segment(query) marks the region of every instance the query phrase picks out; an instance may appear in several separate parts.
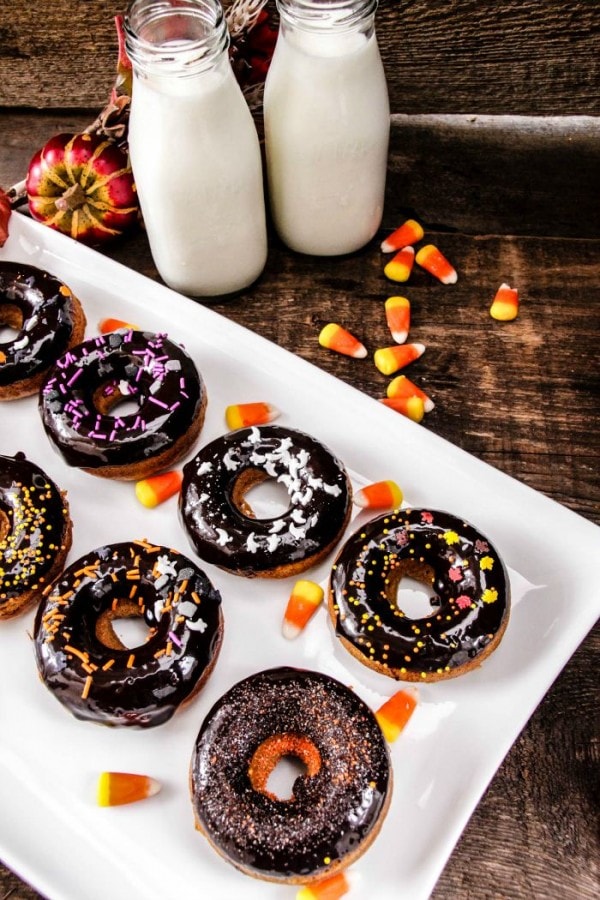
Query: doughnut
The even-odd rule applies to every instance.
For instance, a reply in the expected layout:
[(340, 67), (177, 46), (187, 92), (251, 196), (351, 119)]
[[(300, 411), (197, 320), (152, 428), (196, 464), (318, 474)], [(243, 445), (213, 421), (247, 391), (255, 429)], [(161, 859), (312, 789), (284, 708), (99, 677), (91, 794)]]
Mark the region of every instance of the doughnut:
[[(212, 670), (221, 647), (223, 629), (220, 594), (197, 566), (179, 552), (141, 540), (104, 546), (89, 553), (68, 567), (47, 591), (35, 618), (34, 642), (38, 671), (47, 688), (76, 718), (114, 726), (152, 727), (166, 722), (182, 704), (189, 701), (203, 685)], [(147, 641), (135, 647), (126, 647), (115, 633), (114, 620), (139, 617), (149, 629)]]
[[(211, 709), (201, 727), (194, 746), (190, 768), (190, 787), (196, 827), (220, 855), (246, 874), (273, 882), (304, 883), (319, 880), (350, 864), (368, 849), (381, 827), (391, 799), (392, 777), (388, 747), (373, 712), (354, 692), (336, 680), (319, 672), (283, 667), (260, 672), (234, 685)], [(291, 797), (283, 800), (269, 790), (268, 779), (280, 758), (292, 756), (302, 763), (306, 771), (295, 779)]]
[[(398, 680), (432, 682), (458, 676), (478, 666), (499, 644), (508, 623), (510, 608), (510, 587), (505, 566), (491, 543), (473, 526), (449, 513), (423, 509), (397, 510), (374, 519), (355, 532), (342, 547), (333, 566), (329, 586), (329, 610), (338, 638), (353, 655), (369, 667)], [(397, 588), (405, 575), (432, 588), (431, 613), (419, 618), (411, 618), (398, 605)]]
[[(139, 480), (173, 464), (186, 454), (196, 439), (204, 421), (206, 394), (203, 381), (193, 361), (184, 349), (161, 334), (125, 329), (90, 339), (67, 351), (49, 371), (42, 385), (39, 404), (43, 425), (52, 444), (67, 464), (98, 476), (126, 480)], [(125, 401), (135, 404), (136, 410), (119, 415), (117, 407)]]
[[(250, 577), (286, 577), (305, 570), (321, 561), (338, 541), (349, 519), (351, 507), (351, 486), (343, 465), (329, 450), (308, 434), (276, 425), (264, 425), (230, 432), (209, 443), (184, 467), (179, 507), (181, 520), (192, 545), (201, 559), (233, 573)], [(289, 497), (289, 507), (281, 516), (256, 519), (244, 496), (251, 486), (270, 478), (284, 485)]]
[(86, 321), (81, 304), (66, 285), (49, 273), (33, 266), (15, 262), (1, 261), (0, 266), (0, 327), (7, 326), (19, 332), (12, 339), (5, 341), (0, 338), (0, 400), (12, 400), (37, 393), (46, 371), (69, 347), (83, 340)]
[(17, 453), (15, 457), (0, 455), (0, 618), (9, 618), (24, 610), (39, 598), (42, 589), (62, 571), (72, 540), (72, 527), (66, 497), (42, 469), (27, 459), (23, 453)]

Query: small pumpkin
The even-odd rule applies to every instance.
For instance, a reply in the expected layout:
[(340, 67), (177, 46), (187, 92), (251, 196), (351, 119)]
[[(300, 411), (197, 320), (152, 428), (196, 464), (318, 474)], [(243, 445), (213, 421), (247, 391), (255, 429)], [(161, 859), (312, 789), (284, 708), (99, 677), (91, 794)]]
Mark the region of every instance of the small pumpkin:
[(50, 139), (34, 156), (29, 166), (26, 181), (26, 189), (29, 209), (33, 218), (54, 229), (62, 232), (81, 242), (89, 244), (103, 243), (120, 235), (137, 223), (139, 207), (134, 180), (127, 153), (113, 141), (97, 134), (82, 133), (78, 134), (59, 134)]

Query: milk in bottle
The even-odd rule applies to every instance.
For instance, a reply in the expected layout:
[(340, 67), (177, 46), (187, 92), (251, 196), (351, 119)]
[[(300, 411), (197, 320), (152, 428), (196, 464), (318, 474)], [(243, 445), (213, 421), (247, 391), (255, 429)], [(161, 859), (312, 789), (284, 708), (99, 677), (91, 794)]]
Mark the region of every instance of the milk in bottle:
[(385, 77), (374, 30), (376, 0), (276, 0), (280, 16), (280, 30), (274, 55), (267, 77), (264, 102), (266, 155), (270, 203), (275, 227), (282, 240), (293, 250), (312, 255), (336, 255), (356, 251), (376, 234), (383, 212), (389, 133), (389, 104)]
[(266, 261), (267, 247), (261, 160), (258, 138), (252, 115), (234, 75), (228, 57), (229, 35), (222, 8), (216, 0), (133, 0), (125, 19), (126, 49), (133, 64), (134, 78), (129, 128), (129, 146), (131, 162), (153, 259), (166, 284), (189, 295), (208, 296), (228, 294), (250, 285), (260, 274)]

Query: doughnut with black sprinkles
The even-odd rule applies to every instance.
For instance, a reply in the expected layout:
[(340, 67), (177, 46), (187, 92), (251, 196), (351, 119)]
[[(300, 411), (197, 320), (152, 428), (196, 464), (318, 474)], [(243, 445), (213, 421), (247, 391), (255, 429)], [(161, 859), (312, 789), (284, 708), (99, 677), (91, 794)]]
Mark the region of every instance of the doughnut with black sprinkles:
[[(329, 588), (329, 610), (337, 635), (348, 650), (367, 666), (399, 680), (430, 682), (458, 676), (479, 665), (498, 646), (508, 623), (510, 608), (510, 585), (505, 567), (495, 548), (476, 528), (453, 515), (433, 510), (399, 510), (377, 517), (355, 532), (342, 547), (332, 569)], [(404, 575), (433, 588), (431, 614), (412, 619), (399, 607), (397, 590)]]
[(13, 457), (0, 455), (0, 619), (11, 617), (23, 611), (40, 598), (42, 589), (61, 572), (71, 545), (72, 529), (66, 497), (41, 468), (27, 459), (22, 452)]
[[(99, 476), (127, 480), (139, 480), (176, 463), (193, 445), (203, 424), (207, 397), (203, 380), (188, 352), (162, 334), (124, 329), (90, 339), (67, 351), (48, 372), (42, 387), (39, 404), (43, 425), (52, 444), (67, 464)], [(136, 405), (134, 410), (120, 415), (118, 407), (124, 400)]]
[(0, 340), (0, 400), (13, 400), (36, 393), (49, 367), (69, 348), (83, 339), (86, 321), (81, 305), (68, 286), (49, 273), (36, 267), (22, 263), (0, 261), (0, 326), (8, 326), (17, 332), (10, 340)]
[[(367, 850), (379, 831), (391, 800), (392, 776), (388, 747), (373, 712), (354, 692), (336, 680), (319, 672), (283, 667), (260, 672), (234, 685), (212, 708), (203, 723), (195, 743), (190, 768), (190, 784), (196, 826), (220, 855), (246, 874), (272, 882), (303, 883), (320, 880), (349, 865)], [(306, 773), (296, 777), (291, 798), (281, 799), (268, 790), (267, 779), (281, 757), (295, 756), (305, 765)]]
[[(221, 596), (201, 569), (179, 552), (141, 540), (104, 546), (75, 561), (48, 589), (35, 618), (34, 643), (39, 675), (50, 691), (75, 717), (108, 725), (149, 727), (163, 724), (202, 687), (215, 665), (223, 637)], [(124, 645), (114, 631), (113, 620), (138, 617), (149, 627), (146, 642), (131, 648)]]

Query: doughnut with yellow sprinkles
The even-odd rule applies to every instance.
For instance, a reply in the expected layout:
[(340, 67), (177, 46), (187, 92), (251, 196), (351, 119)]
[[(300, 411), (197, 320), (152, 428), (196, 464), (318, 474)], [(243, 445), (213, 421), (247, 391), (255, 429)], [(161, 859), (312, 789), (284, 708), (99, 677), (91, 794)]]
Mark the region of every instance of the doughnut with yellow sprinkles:
[[(179, 552), (143, 540), (103, 546), (76, 561), (51, 585), (38, 609), (33, 633), (39, 675), (56, 698), (77, 718), (112, 725), (150, 727), (164, 723), (201, 688), (214, 667), (221, 646), (223, 630), (220, 595), (203, 571)], [(147, 628), (146, 640), (137, 646), (126, 646), (114, 630), (115, 620), (138, 617)]]
[[(345, 647), (365, 665), (398, 680), (432, 682), (458, 676), (479, 665), (499, 644), (508, 623), (510, 607), (510, 585), (504, 564), (491, 543), (471, 525), (448, 513), (424, 509), (398, 510), (373, 519), (350, 537), (339, 553), (332, 570), (329, 588), (329, 611), (338, 636)], [(400, 585), (403, 577), (410, 577), (431, 588), (430, 611), (416, 619), (402, 610)]]
[(23, 611), (41, 596), (41, 590), (61, 572), (71, 545), (71, 523), (66, 498), (41, 468), (27, 459), (22, 452), (13, 457), (0, 455), (0, 618), (9, 618)]

